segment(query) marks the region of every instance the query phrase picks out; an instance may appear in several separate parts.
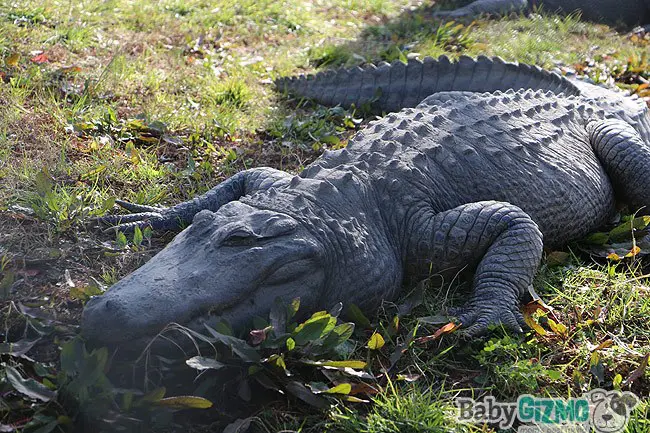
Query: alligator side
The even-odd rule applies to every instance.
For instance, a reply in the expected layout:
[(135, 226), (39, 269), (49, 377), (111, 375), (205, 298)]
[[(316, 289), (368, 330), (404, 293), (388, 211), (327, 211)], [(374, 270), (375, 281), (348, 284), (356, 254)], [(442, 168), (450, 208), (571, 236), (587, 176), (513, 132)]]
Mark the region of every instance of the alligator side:
[(153, 336), (171, 321), (199, 330), (224, 318), (241, 330), (256, 315), (265, 315), (277, 297), (288, 301), (299, 296), (306, 311), (325, 309), (339, 302), (354, 303), (367, 312), (398, 296), (405, 282), (467, 267), (474, 269), (473, 293), (465, 306), (453, 311), (469, 336), (485, 332), (489, 324), (501, 324), (513, 330), (521, 330), (520, 300), (529, 289), (541, 258), (543, 245), (554, 247), (583, 236), (605, 223), (615, 211), (615, 199), (625, 201), (634, 210), (650, 204), (650, 116), (644, 102), (619, 92), (576, 81), (534, 67), (481, 57), (475, 60), (465, 57), (454, 63), (444, 57), (331, 72), (277, 81), (279, 89), (330, 104), (369, 104), (377, 111), (392, 112), (358, 132), (343, 150), (327, 152), (297, 176), (269, 168), (244, 170), (193, 200), (164, 209), (119, 202), (134, 214), (105, 217), (101, 220), (122, 231), (147, 226), (166, 231), (192, 223), (150, 261), (86, 304), (82, 319), (82, 334), (100, 344), (119, 344)]
[(457, 18), (467, 16), (476, 16), (482, 14), (505, 14), (513, 12), (524, 12), (536, 7), (541, 7), (547, 11), (569, 14), (578, 11), (584, 19), (611, 24), (617, 24), (621, 23), (628, 26), (650, 24), (650, 0), (478, 0), (455, 10), (437, 12), (435, 16)]

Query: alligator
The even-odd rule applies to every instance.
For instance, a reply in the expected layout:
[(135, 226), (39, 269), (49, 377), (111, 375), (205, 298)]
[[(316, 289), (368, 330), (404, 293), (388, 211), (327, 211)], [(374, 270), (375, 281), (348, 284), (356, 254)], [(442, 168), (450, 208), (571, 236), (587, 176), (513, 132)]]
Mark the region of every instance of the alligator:
[(467, 337), (484, 333), (491, 324), (521, 332), (524, 321), (519, 306), (531, 294), (532, 282), (545, 247), (555, 248), (582, 237), (607, 223), (615, 212), (615, 197), (635, 211), (650, 203), (650, 116), (644, 101), (616, 91), (527, 65), (484, 57), (462, 57), (455, 63), (444, 57), (324, 72), (313, 75), (279, 79), (279, 89), (329, 105), (366, 106), (387, 114), (356, 133), (344, 149), (327, 151), (297, 176), (270, 168), (254, 168), (239, 172), (195, 199), (165, 209), (119, 201), (131, 214), (103, 216), (100, 221), (122, 231), (148, 226), (156, 230), (183, 230), (156, 256), (86, 304), (82, 317), (82, 335), (101, 344), (111, 345), (148, 339), (173, 321), (196, 331), (225, 319), (236, 329), (245, 329), (253, 316), (265, 316), (276, 299), (288, 302), (299, 296), (304, 312), (323, 310), (342, 301), (372, 313), (383, 301), (395, 301), (403, 288), (434, 275), (451, 275), (465, 268), (473, 271), (473, 291), (468, 303), (451, 311)]
[(604, 22), (610, 24), (617, 24), (621, 23), (627, 26), (650, 24), (650, 0), (513, 0), (477, 0), (467, 5), (451, 11), (438, 11), (434, 16), (455, 18), (485, 14), (492, 14), (501, 15), (513, 12), (524, 12), (540, 6), (546, 10), (568, 14), (578, 11), (583, 19), (596, 22)]

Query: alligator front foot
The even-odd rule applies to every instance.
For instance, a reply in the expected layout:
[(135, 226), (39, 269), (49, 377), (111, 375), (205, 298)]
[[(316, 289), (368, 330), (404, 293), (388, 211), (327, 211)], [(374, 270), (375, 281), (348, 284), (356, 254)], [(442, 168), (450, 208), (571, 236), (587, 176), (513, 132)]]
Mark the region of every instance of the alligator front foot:
[(517, 304), (501, 304), (497, 303), (493, 300), (487, 302), (476, 299), (471, 301), (463, 307), (451, 308), (447, 310), (448, 314), (457, 318), (463, 328), (458, 333), (461, 337), (468, 338), (486, 334), (490, 325), (502, 326), (517, 333), (522, 333), (524, 329), (528, 328), (523, 316)]
[(134, 213), (123, 215), (110, 215), (94, 218), (93, 220), (107, 227), (103, 232), (121, 231), (119, 232), (130, 233), (134, 231), (136, 227), (143, 229), (148, 227), (154, 230), (172, 230), (180, 228), (181, 224), (178, 218), (167, 208), (148, 206), (136, 204), (120, 200), (116, 200), (116, 204)]

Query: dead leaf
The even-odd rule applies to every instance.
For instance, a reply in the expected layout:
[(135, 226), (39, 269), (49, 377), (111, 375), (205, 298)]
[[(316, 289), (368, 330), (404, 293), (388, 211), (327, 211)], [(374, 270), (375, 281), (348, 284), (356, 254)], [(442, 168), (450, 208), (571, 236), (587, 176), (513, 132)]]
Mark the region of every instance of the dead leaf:
[(31, 61), (37, 64), (40, 64), (47, 63), (49, 60), (48, 56), (44, 53), (40, 53), (42, 54), (37, 54), (37, 55), (31, 58)]
[(460, 325), (453, 322), (450, 322), (438, 329), (434, 334), (416, 339), (415, 342), (417, 344), (424, 344), (437, 339), (444, 334), (448, 334), (453, 332), (458, 329)]
[(5, 64), (8, 66), (12, 67), (16, 67), (17, 66), (20, 59), (20, 54), (16, 53), (13, 53), (9, 55), (9, 56), (5, 58)]
[(618, 254), (614, 253), (610, 253), (606, 258), (610, 260), (616, 261), (620, 261), (621, 259), (621, 258)]
[(607, 339), (594, 348), (593, 351), (596, 351), (604, 349), (612, 346), (613, 344), (613, 340), (609, 339)]
[(266, 330), (264, 329), (259, 329), (255, 330), (251, 330), (249, 333), (249, 341), (253, 346), (261, 344), (262, 342), (266, 340)]
[(550, 266), (557, 266), (565, 264), (569, 261), (570, 257), (569, 253), (562, 251), (553, 251), (547, 255), (547, 264)]
[(568, 335), (568, 330), (566, 326), (565, 325), (550, 318), (547, 319), (549, 326), (553, 332), (559, 335), (566, 336)]

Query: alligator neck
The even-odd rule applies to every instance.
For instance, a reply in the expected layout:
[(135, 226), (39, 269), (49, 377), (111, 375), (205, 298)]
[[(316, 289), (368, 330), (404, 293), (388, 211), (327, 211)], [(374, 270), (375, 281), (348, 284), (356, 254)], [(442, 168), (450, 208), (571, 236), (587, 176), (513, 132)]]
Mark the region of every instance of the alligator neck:
[[(366, 311), (376, 308), (384, 298), (390, 298), (398, 294), (402, 281), (402, 269), (400, 253), (391, 238), (368, 181), (342, 171), (330, 170), (314, 178), (295, 177), (286, 187), (257, 194), (243, 199), (247, 204), (286, 213), (304, 225), (322, 245), (328, 285), (323, 290), (321, 306), (329, 306), (346, 299)], [(375, 298), (368, 295), (377, 293), (384, 296)]]

